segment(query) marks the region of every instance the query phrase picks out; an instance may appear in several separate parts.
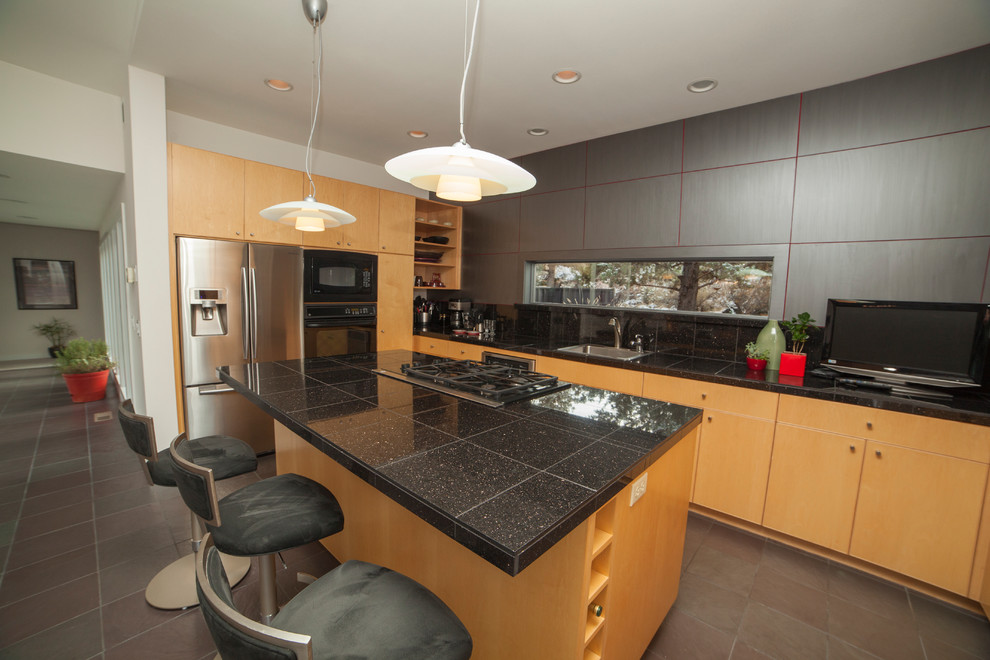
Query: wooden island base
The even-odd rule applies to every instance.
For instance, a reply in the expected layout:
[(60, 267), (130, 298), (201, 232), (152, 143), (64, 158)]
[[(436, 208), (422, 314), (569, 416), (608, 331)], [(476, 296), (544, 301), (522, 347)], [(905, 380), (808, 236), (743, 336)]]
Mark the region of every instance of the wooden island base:
[[(437, 594), (457, 614), (474, 638), (473, 660), (574, 660), (602, 658), (621, 660), (640, 659), (674, 601), (678, 589), (698, 428), (694, 429), (649, 467), (646, 493), (630, 507), (632, 483), (515, 577), (495, 567), (360, 479), (276, 421), (276, 461), (278, 473), (294, 472), (321, 482), (335, 494), (346, 517), (344, 530), (322, 542), (339, 561), (358, 559), (383, 565), (417, 580)], [(591, 612), (593, 604), (604, 607), (600, 618)]]

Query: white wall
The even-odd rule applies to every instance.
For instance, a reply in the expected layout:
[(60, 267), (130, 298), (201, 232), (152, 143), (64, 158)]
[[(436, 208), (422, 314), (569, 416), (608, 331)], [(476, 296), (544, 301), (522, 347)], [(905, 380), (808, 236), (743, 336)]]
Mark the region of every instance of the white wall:
[[(168, 141), (196, 148), (296, 170), (305, 170), (305, 145), (299, 145), (271, 138), (174, 112), (167, 111)], [(383, 165), (374, 164), (314, 149), (312, 163), (312, 173), (425, 198), (428, 193), (396, 179), (385, 172)]]
[(116, 96), (64, 81), (0, 61), (0, 107), (0, 150), (51, 160), (117, 172), (124, 172), (124, 147), (121, 129), (121, 99)]
[[(76, 331), (76, 335), (90, 339), (104, 338), (100, 284), (98, 245), (99, 234), (93, 231), (58, 229), (0, 222), (0, 265), (3, 269), (0, 278), (0, 332), (0, 361), (42, 358), (48, 358), (48, 340), (34, 333), (32, 326), (57, 317), (69, 322)], [(38, 310), (18, 310), (12, 263), (12, 258), (24, 258), (74, 261), (78, 309)]]
[(127, 288), (128, 308), (131, 314), (130, 339), (133, 354), (134, 382), (132, 397), (136, 411), (154, 417), (159, 448), (164, 449), (178, 432), (171, 329), (171, 299), (169, 279), (167, 157), (164, 77), (130, 66), (128, 70), (129, 91), (126, 105), (125, 132), (127, 163), (125, 194), (128, 265), (136, 266), (137, 282)]

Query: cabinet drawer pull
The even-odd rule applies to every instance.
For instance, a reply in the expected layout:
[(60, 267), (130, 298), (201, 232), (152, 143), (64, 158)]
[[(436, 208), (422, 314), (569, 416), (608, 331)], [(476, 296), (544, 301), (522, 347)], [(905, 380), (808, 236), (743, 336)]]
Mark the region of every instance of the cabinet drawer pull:
[(869, 422), (869, 420), (866, 424), (867, 429), (872, 430), (873, 426), (872, 422)]
[(713, 419), (712, 415), (707, 417), (708, 422), (711, 422)]
[(855, 452), (855, 445), (850, 445), (849, 448), (851, 452)]
[(875, 453), (878, 458), (883, 456), (881, 450), (876, 450)]
[(704, 401), (707, 397), (707, 393), (701, 393), (701, 397)]

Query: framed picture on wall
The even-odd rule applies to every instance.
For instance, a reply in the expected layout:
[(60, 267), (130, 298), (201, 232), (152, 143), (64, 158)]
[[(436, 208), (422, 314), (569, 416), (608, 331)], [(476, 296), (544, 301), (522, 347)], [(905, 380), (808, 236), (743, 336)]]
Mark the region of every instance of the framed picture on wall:
[(18, 309), (77, 309), (77, 303), (74, 266), (75, 261), (38, 259), (14, 258), (13, 263), (17, 295)]

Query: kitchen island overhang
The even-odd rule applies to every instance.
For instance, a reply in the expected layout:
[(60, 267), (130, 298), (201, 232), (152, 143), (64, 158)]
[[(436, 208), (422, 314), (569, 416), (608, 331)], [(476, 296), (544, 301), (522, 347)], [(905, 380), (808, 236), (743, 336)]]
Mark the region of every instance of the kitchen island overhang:
[[(249, 366), (222, 367), (218, 371), (221, 379), (299, 437), (386, 496), (509, 575), (516, 575), (601, 507), (700, 424), (701, 410), (582, 386), (493, 410), (388, 378), (372, 371), (432, 357), (401, 350), (369, 354), (293, 360)], [(526, 443), (543, 443), (542, 447), (524, 447)], [(431, 473), (438, 483), (424, 482)]]

